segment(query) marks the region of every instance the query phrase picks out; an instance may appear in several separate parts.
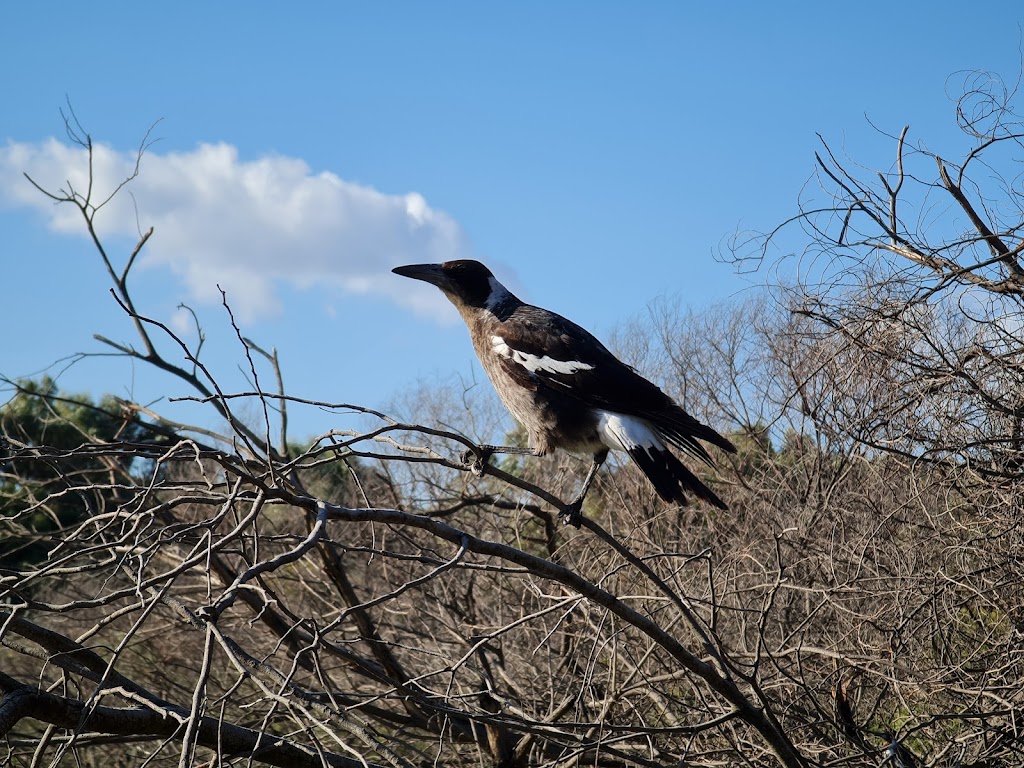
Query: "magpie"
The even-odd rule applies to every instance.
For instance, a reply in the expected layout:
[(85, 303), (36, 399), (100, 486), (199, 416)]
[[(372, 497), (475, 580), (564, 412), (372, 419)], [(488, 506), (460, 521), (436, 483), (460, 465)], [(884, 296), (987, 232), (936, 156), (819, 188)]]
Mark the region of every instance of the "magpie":
[(736, 449), (729, 440), (691, 416), (658, 387), (618, 359), (588, 331), (556, 313), (523, 302), (498, 281), (487, 267), (475, 260), (459, 260), (436, 264), (419, 264), (396, 267), (393, 273), (433, 284), (453, 303), (468, 327), (476, 354), (504, 405), (528, 432), (530, 449), (479, 445), (478, 460), (485, 464), (494, 452), (543, 456), (556, 449), (592, 455), (593, 463), (578, 493), (561, 514), (565, 522), (577, 525), (582, 502), (610, 450), (625, 451), (650, 481), (658, 495), (666, 502), (687, 505), (687, 492), (723, 510), (728, 507), (669, 450), (669, 445), (711, 466), (710, 456), (700, 440), (734, 454)]

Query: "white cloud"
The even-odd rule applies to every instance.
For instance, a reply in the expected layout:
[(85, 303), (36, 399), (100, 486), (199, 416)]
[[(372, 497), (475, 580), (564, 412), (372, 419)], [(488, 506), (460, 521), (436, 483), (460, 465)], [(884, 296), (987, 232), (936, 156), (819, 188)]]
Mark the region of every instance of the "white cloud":
[[(190, 301), (219, 302), (218, 283), (227, 291), (234, 310), (246, 321), (281, 311), (274, 284), (285, 281), (301, 289), (316, 286), (351, 293), (380, 295), (426, 315), (451, 319), (452, 313), (437, 289), (390, 275), (390, 267), (407, 263), (434, 262), (467, 257), (469, 248), (458, 222), (444, 212), (432, 209), (419, 193), (386, 194), (327, 172), (315, 173), (300, 159), (272, 155), (249, 161), (240, 160), (235, 147), (223, 144), (202, 144), (192, 151), (162, 154), (152, 149), (143, 156), (140, 174), (100, 212), (95, 220), (101, 236), (135, 237), (152, 225), (156, 232), (144, 250), (140, 267), (167, 266), (182, 279)], [(38, 143), (9, 142), (0, 149), (0, 204), (31, 207), (41, 213), (52, 230), (62, 233), (85, 235), (82, 217), (72, 205), (56, 205), (26, 181), (25, 172), (48, 191), (71, 187), (82, 193), (88, 187), (86, 150), (51, 139)], [(135, 154), (96, 144), (94, 151), (93, 201), (105, 199), (134, 169)]]

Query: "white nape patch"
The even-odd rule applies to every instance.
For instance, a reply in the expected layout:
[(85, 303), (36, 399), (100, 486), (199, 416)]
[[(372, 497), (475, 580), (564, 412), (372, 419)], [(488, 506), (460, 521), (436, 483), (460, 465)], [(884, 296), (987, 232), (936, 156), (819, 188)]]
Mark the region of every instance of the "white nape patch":
[(490, 292), (485, 303), (486, 308), (493, 311), (496, 307), (502, 304), (505, 300), (509, 299), (512, 295), (497, 279), (492, 276), (489, 279)]
[(649, 423), (641, 419), (613, 412), (601, 410), (598, 414), (598, 421), (597, 430), (602, 443), (612, 449), (630, 451), (639, 447), (649, 450), (664, 450), (664, 444), (652, 428)]
[(591, 370), (594, 366), (577, 361), (559, 361), (547, 355), (540, 357), (517, 350), (509, 346), (501, 336), (491, 336), (492, 347), (497, 354), (519, 364), (532, 373), (542, 372), (569, 375), (581, 370)]

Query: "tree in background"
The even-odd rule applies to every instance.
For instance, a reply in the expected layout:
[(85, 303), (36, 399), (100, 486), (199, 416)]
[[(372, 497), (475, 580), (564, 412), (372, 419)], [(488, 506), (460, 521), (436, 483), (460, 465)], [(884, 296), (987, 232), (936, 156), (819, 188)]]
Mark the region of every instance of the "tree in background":
[[(56, 542), (90, 515), (103, 513), (118, 503), (122, 486), (135, 484), (131, 472), (134, 458), (122, 452), (106, 455), (99, 446), (112, 442), (135, 443), (146, 431), (133, 414), (122, 411), (111, 396), (96, 404), (87, 396), (61, 393), (51, 378), (45, 377), (38, 381), (10, 382), (15, 394), (0, 410), (0, 491), (1, 525), (4, 531), (0, 539), (0, 569), (44, 560), (49, 542)], [(27, 448), (38, 449), (42, 456), (21, 464), (16, 457)]]
[[(959, 157), (944, 156), (913, 140), (909, 127), (891, 136), (894, 159), (879, 169), (840, 154), (823, 139), (814, 185), (807, 185), (798, 215), (771, 233), (737, 243), (736, 262), (761, 261), (796, 225), (806, 246), (794, 270), (774, 265), (788, 280), (773, 287), (780, 321), (767, 343), (780, 364), (788, 408), (836, 463), (806, 497), (822, 506), (814, 524), (831, 528), (822, 556), (829, 564), (822, 574), (848, 587), (867, 577), (878, 586), (852, 589), (841, 610), (863, 622), (857, 636), (861, 654), (839, 655), (835, 683), (836, 710), (854, 744), (870, 735), (913, 744), (928, 765), (1012, 765), (1021, 762), (1022, 661), (1018, 652), (1022, 629), (1021, 498), (1024, 464), (1021, 420), (1024, 415), (1024, 190), (1020, 168), (1024, 123), (1013, 107), (1017, 92), (989, 73), (969, 73), (956, 82), (955, 117), (963, 139)], [(846, 502), (824, 478), (848, 471), (864, 488)], [(877, 597), (875, 603), (854, 608), (858, 591)], [(847, 539), (851, 525), (865, 533), (863, 539)]]
[[(831, 430), (887, 455), (940, 465), (966, 483), (1018, 486), (1024, 470), (1024, 333), (1024, 178), (1019, 171), (1024, 122), (1014, 110), (1016, 92), (990, 73), (966, 74), (954, 111), (964, 140), (962, 156), (954, 160), (912, 142), (909, 126), (892, 138), (895, 157), (891, 164), (877, 171), (837, 154), (825, 141), (817, 159), (817, 186), (806, 189), (799, 214), (774, 232), (739, 246), (758, 245), (754, 258), (762, 259), (788, 226), (799, 225), (809, 242), (792, 280), (778, 290), (787, 310), (795, 313), (794, 331), (808, 350), (807, 386), (813, 386), (813, 373), (829, 359), (840, 359), (854, 377), (868, 371), (873, 387), (848, 400), (836, 399), (826, 416)], [(750, 249), (734, 252), (738, 261), (751, 257)]]

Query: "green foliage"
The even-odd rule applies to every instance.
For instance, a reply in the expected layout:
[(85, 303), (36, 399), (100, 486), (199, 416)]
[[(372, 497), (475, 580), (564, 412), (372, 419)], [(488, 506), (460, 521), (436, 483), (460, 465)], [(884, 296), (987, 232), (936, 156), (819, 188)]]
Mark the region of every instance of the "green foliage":
[[(304, 487), (309, 491), (319, 497), (342, 503), (346, 501), (353, 482), (352, 473), (362, 468), (356, 458), (351, 456), (340, 457), (337, 452), (330, 451), (319, 456), (314, 461), (300, 462), (297, 468), (298, 474)], [(305, 454), (315, 446), (289, 445), (290, 456), (297, 456)]]
[(17, 382), (15, 396), (0, 408), (0, 526), (6, 529), (0, 540), (0, 567), (12, 567), (44, 559), (55, 534), (66, 527), (74, 525), (116, 500), (118, 481), (131, 473), (132, 459), (128, 453), (113, 451), (85, 452), (82, 447), (102, 445), (117, 441), (137, 441), (146, 431), (145, 426), (133, 417), (124, 415), (115, 398), (106, 395), (98, 404), (88, 396), (62, 393), (51, 378), (45, 377), (38, 381)]

